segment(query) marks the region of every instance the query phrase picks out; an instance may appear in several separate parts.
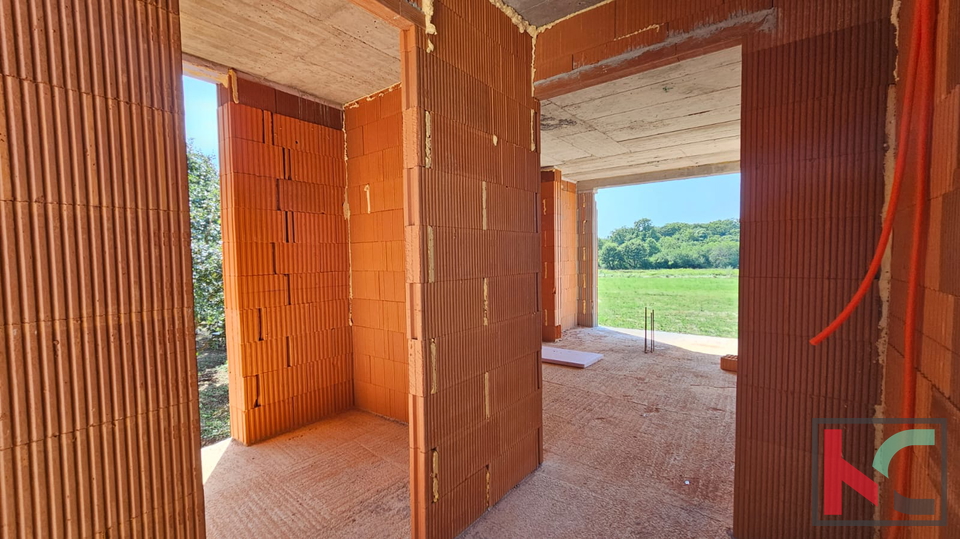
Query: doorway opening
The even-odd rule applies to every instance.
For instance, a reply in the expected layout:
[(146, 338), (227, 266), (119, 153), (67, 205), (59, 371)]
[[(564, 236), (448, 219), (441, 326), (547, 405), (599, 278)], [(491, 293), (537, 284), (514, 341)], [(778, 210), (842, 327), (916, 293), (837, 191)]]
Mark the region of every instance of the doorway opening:
[(600, 326), (710, 337), (736, 338), (738, 329), (738, 287), (740, 244), (740, 180), (738, 174), (602, 189), (597, 192), (598, 236), (598, 320)]
[(230, 437), (229, 383), (228, 378), (225, 325), (220, 183), (217, 105), (217, 89), (215, 84), (184, 75), (183, 83), (187, 145), (187, 169), (189, 190), (194, 311), (196, 331), (196, 357), (198, 372), (201, 446), (205, 447)]
[[(216, 234), (194, 227), (195, 240), (216, 235), (223, 249), (194, 250), (195, 271), (209, 264), (222, 267), (214, 294), (221, 305), (216, 325), (225, 331), (205, 331), (200, 300), (210, 280), (195, 276), (199, 336), (224, 336), (225, 352), (213, 357), (200, 347), (201, 415), (206, 430), (210, 389), (215, 393), (222, 441), (202, 448), (207, 533), (214, 535), (359, 536), (403, 534), (410, 526), (409, 376), (405, 300), (404, 214), (399, 32), (357, 6), (337, 4), (309, 10), (277, 9), (265, 14), (254, 8), (238, 8), (237, 25), (246, 29), (258, 53), (275, 57), (277, 67), (295, 63), (303, 69), (268, 69), (243, 49), (212, 47), (213, 41), (185, 41), (187, 71), (214, 83), (199, 83), (208, 96), (199, 113), (189, 107), (194, 88), (184, 86), (190, 120), (204, 114), (214, 157), (205, 161), (219, 178), (217, 189), (207, 181), (208, 203), (195, 201), (218, 220)], [(279, 42), (257, 30), (266, 24), (289, 29), (307, 17), (314, 33), (301, 40)], [(187, 28), (219, 28), (206, 11), (186, 9)], [(305, 516), (303, 505), (330, 509)], [(363, 35), (365, 39), (343, 42), (342, 35)], [(262, 516), (252, 523), (246, 518), (252, 509)], [(340, 55), (315, 54), (321, 50), (338, 50)], [(234, 27), (221, 40), (234, 39)], [(301, 504), (289, 505), (291, 492)], [(349, 518), (363, 513), (372, 518)]]
[[(620, 508), (645, 515), (644, 529), (675, 536), (720, 536), (732, 529), (737, 378), (720, 366), (721, 355), (736, 354), (739, 248), (739, 203), (741, 48), (733, 47), (541, 100), (541, 189), (544, 199), (544, 338), (562, 348), (604, 355), (585, 371), (549, 364), (543, 366), (544, 408), (544, 450), (552, 464), (540, 481), (573, 476), (585, 478), (568, 507), (601, 497)], [(616, 535), (637, 534), (629, 521), (610, 529), (610, 520), (583, 513), (570, 516), (578, 525)], [(644, 309), (650, 325), (655, 310), (656, 346), (644, 353)], [(516, 497), (530, 521), (551, 519), (527, 508), (532, 498)], [(696, 206), (696, 197), (721, 210), (709, 213)], [(576, 323), (564, 316), (575, 298)], [(570, 242), (575, 241), (575, 265), (568, 265)], [(565, 285), (575, 269), (575, 292)], [(536, 496), (551, 496), (541, 489)]]

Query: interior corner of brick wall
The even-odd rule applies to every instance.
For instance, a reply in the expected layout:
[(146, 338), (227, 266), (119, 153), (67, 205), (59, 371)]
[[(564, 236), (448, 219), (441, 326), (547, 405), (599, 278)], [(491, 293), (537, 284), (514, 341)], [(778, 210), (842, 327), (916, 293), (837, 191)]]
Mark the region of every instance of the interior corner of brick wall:
[(409, 370), (406, 337), (406, 306), (403, 185), (401, 88), (397, 85), (347, 105), (345, 111), (347, 158), (347, 196), (350, 213), (349, 223), (350, 233), (355, 400), (357, 408), (404, 422), (408, 421)]
[(310, 423), (353, 406), (353, 342), (349, 322), (349, 248), (343, 201), (346, 179), (341, 110), (240, 77), (237, 83), (238, 102), (223, 99), (220, 108), (224, 280), (232, 436), (247, 445)]

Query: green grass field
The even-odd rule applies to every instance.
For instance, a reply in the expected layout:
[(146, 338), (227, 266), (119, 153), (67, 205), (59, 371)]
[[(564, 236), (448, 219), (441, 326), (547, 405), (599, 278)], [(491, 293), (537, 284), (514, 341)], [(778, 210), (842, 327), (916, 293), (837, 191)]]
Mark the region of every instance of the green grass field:
[(644, 306), (656, 310), (656, 329), (662, 331), (724, 337), (737, 337), (738, 285), (739, 270), (705, 269), (677, 269), (673, 270), (600, 270), (598, 287), (599, 301), (599, 323), (603, 326), (640, 329), (644, 327)]

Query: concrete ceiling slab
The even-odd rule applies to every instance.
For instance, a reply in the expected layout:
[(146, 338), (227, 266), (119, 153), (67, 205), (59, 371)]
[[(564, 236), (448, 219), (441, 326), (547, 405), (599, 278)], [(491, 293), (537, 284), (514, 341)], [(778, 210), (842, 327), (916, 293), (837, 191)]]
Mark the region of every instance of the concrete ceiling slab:
[(506, 4), (512, 7), (529, 23), (535, 26), (543, 26), (598, 4), (605, 0), (504, 0)]
[(180, 0), (181, 33), (184, 53), (272, 81), (340, 105), (357, 99), (392, 85), (400, 80), (399, 33), (397, 29), (347, 0)]
[(542, 101), (541, 106), (541, 165), (558, 167), (567, 181), (593, 181), (650, 174), (651, 178), (667, 179), (671, 170), (684, 170), (686, 176), (695, 166), (715, 171), (718, 164), (735, 165), (739, 162), (740, 136), (741, 48), (735, 47)]

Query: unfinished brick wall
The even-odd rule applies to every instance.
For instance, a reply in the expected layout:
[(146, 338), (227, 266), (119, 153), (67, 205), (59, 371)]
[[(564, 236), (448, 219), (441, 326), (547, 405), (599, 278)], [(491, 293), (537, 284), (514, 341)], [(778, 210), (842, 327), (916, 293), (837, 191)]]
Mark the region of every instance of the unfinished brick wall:
[[(814, 26), (804, 29), (787, 26), (778, 34), (749, 40), (744, 50), (742, 120), (742, 222), (735, 515), (735, 531), (750, 536), (766, 536), (810, 529), (810, 491), (810, 426), (812, 418), (873, 418), (880, 400), (881, 366), (878, 355), (880, 300), (876, 286), (843, 328), (817, 348), (807, 342), (833, 319), (857, 289), (877, 242), (884, 199), (885, 119), (895, 53), (889, 4), (879, 3), (845, 20), (846, 27)], [(869, 470), (876, 447), (872, 429), (862, 429), (844, 437), (844, 458), (864, 470)], [(843, 499), (845, 518), (871, 519), (875, 509), (865, 498), (849, 492)], [(872, 537), (873, 530), (868, 527), (817, 532), (828, 537)], [(780, 65), (792, 78), (775, 83), (769, 65)], [(837, 24), (845, 6), (841, 4), (830, 11), (830, 24)], [(797, 10), (786, 10), (781, 21), (797, 20)], [(788, 481), (801, 486), (788, 494), (783, 488)], [(785, 450), (775, 459), (768, 458), (773, 447)], [(802, 85), (810, 89), (800, 95), (789, 89)], [(811, 110), (827, 112), (811, 118)]]
[(560, 171), (556, 169), (541, 170), (541, 248), (542, 272), (541, 276), (542, 338), (546, 342), (554, 342), (560, 339), (562, 332), (560, 310), (560, 293), (562, 286), (560, 276), (560, 266), (562, 229), (561, 212), (561, 188)]
[(577, 192), (577, 234), (578, 238), (577, 249), (577, 325), (584, 327), (596, 327), (598, 323), (597, 298), (598, 256), (597, 212), (596, 207), (595, 190)]
[(0, 355), (0, 537), (155, 536), (204, 537), (192, 292), (178, 13), (175, 2), (130, 0), (111, 7), (82, 2), (0, 2), (0, 254), (0, 326), (4, 327)]
[[(880, 400), (881, 367), (877, 349), (880, 302), (879, 291), (875, 288), (842, 330), (819, 348), (806, 342), (840, 311), (859, 283), (877, 240), (884, 197), (885, 117), (895, 54), (890, 1), (845, 1), (781, 2), (776, 0), (688, 1), (655, 4), (616, 0), (561, 22), (537, 36), (536, 94), (545, 98), (737, 44), (743, 44), (742, 145), (742, 250), (740, 286), (740, 357), (738, 389), (734, 532), (737, 537), (823, 536), (868, 537), (872, 528), (811, 527), (810, 434), (812, 418), (873, 417)], [(846, 437), (843, 456), (862, 469), (869, 470), (876, 444), (871, 434)], [(855, 494), (844, 498), (845, 516), (871, 518), (874, 506)]]
[(542, 458), (540, 365), (541, 321), (539, 302), (540, 242), (539, 217), (538, 102), (531, 96), (531, 36), (521, 33), (499, 9), (487, 1), (440, 0), (433, 3), (434, 35), (413, 27), (402, 32), (402, 80), (404, 128), (405, 205), (411, 405), (411, 486), (412, 536), (417, 537), (453, 537), (505, 495), (508, 490), (539, 465)]
[(346, 133), (352, 293), (351, 304), (353, 326), (355, 403), (358, 408), (406, 422), (408, 415), (409, 379), (406, 334), (404, 253), (401, 89), (398, 85), (347, 105), (344, 111)]
[(575, 183), (561, 180), (561, 171), (554, 169), (541, 171), (542, 276), (541, 287), (543, 318), (543, 340), (550, 342), (558, 340), (563, 331), (577, 326), (578, 283), (578, 267), (577, 196)]
[(564, 331), (577, 326), (578, 276), (578, 245), (579, 241), (578, 232), (578, 204), (576, 184), (572, 182), (560, 181), (560, 214), (561, 218), (560, 239), (560, 256), (559, 275), (560, 297), (559, 320), (561, 326)]
[(349, 324), (349, 251), (344, 203), (346, 189), (342, 111), (242, 78), (235, 78), (236, 88), (219, 87), (223, 250), (227, 341), (232, 437), (248, 445), (353, 406), (352, 343)]
[[(923, 265), (915, 357), (917, 361), (916, 416), (948, 419), (948, 521), (953, 529), (960, 518), (960, 483), (956, 479), (960, 474), (960, 437), (955, 433), (960, 432), (960, 271), (960, 159), (960, 52), (955, 45), (960, 34), (960, 0), (940, 0), (937, 33), (934, 92), (934, 104), (928, 212), (926, 231), (926, 255)], [(892, 238), (891, 290), (887, 370), (884, 377), (884, 400), (887, 417), (899, 417), (903, 396), (903, 372), (907, 293), (916, 183), (915, 168), (908, 168), (896, 223), (897, 231)], [(902, 494), (917, 498), (933, 498), (940, 502), (939, 462), (915, 458), (912, 465), (910, 492)], [(906, 32), (900, 32), (899, 95), (898, 119), (903, 120), (902, 99), (906, 77), (905, 59), (913, 47)], [(910, 28), (913, 20), (913, 4), (905, 5), (901, 11), (900, 28)], [(921, 535), (916, 529), (906, 528), (902, 537), (951, 537), (948, 533)], [(918, 158), (915, 144), (908, 149), (912, 163)], [(916, 130), (912, 135), (912, 141), (918, 140)]]

